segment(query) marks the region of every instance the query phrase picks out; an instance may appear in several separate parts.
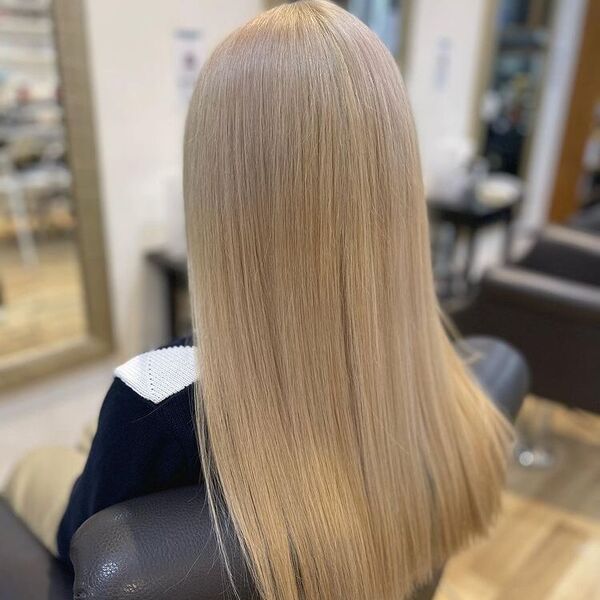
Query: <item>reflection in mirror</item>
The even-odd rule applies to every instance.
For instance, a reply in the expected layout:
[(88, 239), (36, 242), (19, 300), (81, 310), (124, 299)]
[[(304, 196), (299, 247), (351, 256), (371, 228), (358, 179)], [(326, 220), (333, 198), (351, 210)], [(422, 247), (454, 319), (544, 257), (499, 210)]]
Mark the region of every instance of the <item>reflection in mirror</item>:
[(77, 248), (74, 238), (76, 219), (71, 191), (71, 175), (66, 160), (65, 130), (49, 1), (10, 1), (0, 6), (0, 231), (0, 361), (10, 356), (84, 335), (86, 324)]
[[(377, 33), (401, 66), (405, 63), (404, 51), (407, 34), (407, 29), (409, 6), (409, 0), (332, 0), (337, 4), (355, 15)], [(277, 0), (267, 0), (266, 7), (270, 8), (283, 2)], [(287, 0), (291, 2), (296, 0)]]
[(336, 2), (347, 10), (357, 16), (379, 35), (382, 40), (387, 46), (392, 54), (397, 57), (400, 53), (401, 43), (402, 24), (405, 16), (405, 3), (400, 0), (344, 0)]
[(517, 175), (522, 173), (527, 151), (527, 142), (531, 138), (540, 101), (540, 97), (551, 34), (551, 19), (554, 0), (500, 0), (496, 21), (496, 45), (488, 88), (484, 95), (481, 107), (481, 115), (485, 124), (481, 152), (488, 161), (491, 171), (500, 171)]

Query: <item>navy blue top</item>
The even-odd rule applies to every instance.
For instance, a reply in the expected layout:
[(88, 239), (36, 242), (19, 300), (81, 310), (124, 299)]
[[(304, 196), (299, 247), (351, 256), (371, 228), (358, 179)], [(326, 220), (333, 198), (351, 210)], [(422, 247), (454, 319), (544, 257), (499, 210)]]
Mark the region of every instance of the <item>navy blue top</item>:
[(84, 470), (75, 483), (57, 533), (58, 550), (60, 558), (68, 562), (71, 538), (82, 523), (93, 514), (121, 501), (171, 488), (199, 483), (200, 477), (200, 465), (194, 419), (194, 382), (196, 378), (195, 353), (190, 338), (182, 338), (165, 347), (136, 357), (116, 370), (114, 380), (105, 398), (100, 412), (98, 426)]

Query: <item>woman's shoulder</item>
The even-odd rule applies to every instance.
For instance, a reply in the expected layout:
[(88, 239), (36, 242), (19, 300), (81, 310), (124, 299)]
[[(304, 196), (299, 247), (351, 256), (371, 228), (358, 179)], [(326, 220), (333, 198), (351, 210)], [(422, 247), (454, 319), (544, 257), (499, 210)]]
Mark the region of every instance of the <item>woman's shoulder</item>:
[(175, 395), (192, 390), (197, 377), (196, 349), (191, 335), (178, 338), (163, 346), (135, 356), (119, 366), (114, 371), (115, 381), (121, 384), (136, 395), (156, 405)]
[(194, 386), (196, 379), (196, 353), (190, 338), (176, 340), (166, 346), (138, 355), (118, 367), (112, 384), (105, 397), (100, 413), (97, 429), (84, 470), (74, 485), (56, 538), (60, 556), (68, 561), (70, 539), (77, 529), (88, 517), (106, 507), (131, 498), (170, 488), (194, 484), (199, 481), (200, 468), (195, 429)]

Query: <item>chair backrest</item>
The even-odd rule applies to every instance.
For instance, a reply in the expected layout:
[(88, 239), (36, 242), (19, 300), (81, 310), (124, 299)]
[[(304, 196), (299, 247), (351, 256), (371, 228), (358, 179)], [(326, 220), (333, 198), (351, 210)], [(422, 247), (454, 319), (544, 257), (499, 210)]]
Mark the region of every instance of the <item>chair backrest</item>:
[[(225, 565), (218, 550), (203, 487), (199, 486), (171, 490), (135, 499), (107, 508), (88, 519), (75, 534), (71, 546), (71, 559), (75, 570), (74, 599), (149, 600), (223, 600), (236, 597), (230, 584)], [(521, 355), (505, 343), (487, 338), (471, 338), (467, 343), (482, 357), (472, 365), (473, 372), (497, 404), (511, 420), (516, 416), (528, 388), (528, 370)], [(225, 527), (229, 532), (225, 540), (231, 559), (230, 566), (240, 600), (258, 598), (243, 560), (241, 551), (229, 527)], [(430, 583), (415, 592), (413, 600), (429, 600), (433, 597), (441, 572)]]
[(577, 230), (562, 226), (548, 226), (541, 233), (538, 238), (529, 250), (517, 263), (518, 267), (573, 282), (581, 283), (600, 288), (600, 235), (589, 232)]

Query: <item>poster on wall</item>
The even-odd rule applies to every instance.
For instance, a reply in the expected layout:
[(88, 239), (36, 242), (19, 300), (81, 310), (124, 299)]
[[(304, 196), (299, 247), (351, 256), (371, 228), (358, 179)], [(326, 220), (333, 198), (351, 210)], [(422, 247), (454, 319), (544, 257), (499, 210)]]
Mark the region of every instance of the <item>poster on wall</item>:
[(195, 84), (205, 57), (204, 40), (203, 31), (195, 29), (176, 29), (173, 34), (174, 44), (175, 68), (177, 95), (178, 104), (182, 111), (186, 111), (190, 100), (194, 90)]

